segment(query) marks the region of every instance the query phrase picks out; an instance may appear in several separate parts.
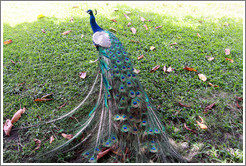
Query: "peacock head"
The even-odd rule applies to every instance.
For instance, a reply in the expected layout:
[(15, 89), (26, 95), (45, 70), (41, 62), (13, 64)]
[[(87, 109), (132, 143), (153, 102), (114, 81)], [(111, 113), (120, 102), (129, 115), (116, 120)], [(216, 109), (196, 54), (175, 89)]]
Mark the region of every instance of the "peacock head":
[[(90, 8), (87, 12), (88, 14), (93, 15), (93, 12)], [(95, 15), (97, 15), (97, 11), (95, 9)]]

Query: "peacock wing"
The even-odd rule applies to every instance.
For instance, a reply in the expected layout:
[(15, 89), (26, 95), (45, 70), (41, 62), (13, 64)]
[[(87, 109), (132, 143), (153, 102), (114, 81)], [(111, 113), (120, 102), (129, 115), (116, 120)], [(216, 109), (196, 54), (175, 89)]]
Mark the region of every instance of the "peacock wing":
[(110, 37), (109, 37), (108, 33), (104, 32), (105, 31), (102, 31), (94, 33), (92, 39), (95, 44), (95, 45), (107, 48), (109, 48), (111, 45)]

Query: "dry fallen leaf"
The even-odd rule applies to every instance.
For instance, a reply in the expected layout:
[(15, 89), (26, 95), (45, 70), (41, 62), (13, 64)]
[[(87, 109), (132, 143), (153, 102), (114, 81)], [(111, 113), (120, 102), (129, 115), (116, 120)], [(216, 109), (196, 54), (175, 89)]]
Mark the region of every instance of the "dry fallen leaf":
[(64, 138), (69, 139), (70, 139), (74, 136), (71, 134), (67, 134), (63, 133), (61, 134)]
[(180, 106), (190, 108), (188, 107), (192, 107), (189, 105), (185, 105), (180, 102), (178, 102)]
[(184, 123), (184, 125), (185, 129), (191, 131), (191, 132), (196, 133), (196, 131), (191, 129), (186, 126), (186, 123)]
[(110, 19), (112, 20), (110, 21), (117, 22), (116, 19), (117, 18), (113, 18), (114, 19)]
[(231, 24), (225, 23), (224, 26), (229, 26)]
[(217, 85), (213, 85), (212, 83), (208, 83), (210, 86), (215, 87), (220, 87)]
[(155, 48), (156, 47), (152, 46), (151, 45), (150, 50), (154, 50)]
[(197, 33), (197, 36), (200, 38), (201, 37), (199, 33)]
[(85, 35), (81, 34), (81, 38), (85, 37), (83, 36)]
[(68, 31), (66, 31), (61, 34), (66, 35), (70, 33), (71, 32), (73, 31), (70, 30)]
[(86, 76), (86, 72), (80, 72), (80, 78), (84, 79)]
[(40, 98), (46, 98), (54, 94), (52, 93), (45, 95)]
[(66, 105), (68, 103), (66, 103), (62, 104), (62, 105), (57, 108), (60, 109)]
[(136, 29), (133, 27), (132, 26), (131, 30), (133, 34), (136, 34)]
[(128, 19), (130, 19), (125, 13), (124, 16)]
[(171, 65), (167, 70), (168, 73), (169, 71), (169, 73), (175, 70), (172, 68), (171, 69)]
[(23, 113), (25, 112), (26, 108), (24, 107), (23, 109), (19, 109), (14, 115), (11, 120), (11, 122), (12, 124), (18, 121)]
[(38, 139), (34, 139), (34, 140), (37, 145), (37, 147), (33, 150), (35, 151), (39, 149), (41, 145), (41, 141)]
[(142, 17), (140, 17), (141, 21), (144, 22), (146, 20)]
[(50, 138), (50, 144), (54, 141), (54, 137), (53, 134)]
[(148, 30), (148, 28), (146, 24), (144, 24), (145, 29)]
[(13, 42), (12, 40), (6, 40), (5, 42), (4, 40), (4, 45), (5, 45), (9, 44)]
[(197, 72), (197, 70), (193, 68), (191, 68), (187, 66), (185, 66), (184, 69), (188, 71), (193, 71)]
[(205, 107), (204, 112), (202, 113), (207, 113), (208, 111), (209, 110), (210, 110), (214, 107), (216, 103), (212, 103), (214, 104), (211, 104)]
[(73, 8), (79, 8), (79, 6), (75, 6), (77, 5), (73, 6)]
[(37, 117), (41, 122), (42, 120), (39, 114), (38, 116), (37, 114)]
[(45, 33), (47, 32), (43, 29), (40, 30), (44, 33)]
[(137, 73), (136, 74), (140, 73), (140, 70), (138, 70), (134, 68), (133, 72)]
[(159, 26), (155, 27), (155, 29), (158, 29), (162, 27), (163, 26)]
[(177, 43), (175, 42), (168, 45), (172, 46), (173, 45), (177, 45)]
[(156, 70), (160, 68), (160, 65), (155, 66), (154, 68), (152, 68), (150, 72), (151, 72), (151, 73), (156, 71)]
[(111, 31), (117, 32), (117, 30), (111, 27), (110, 28)]
[(228, 55), (230, 54), (230, 49), (225, 49), (225, 54)]
[(131, 40), (130, 39), (131, 42), (136, 43), (141, 43), (139, 41)]
[(38, 99), (34, 99), (34, 101), (39, 101), (37, 102), (45, 101), (49, 101), (53, 99), (40, 98), (36, 98)]
[(165, 67), (164, 65), (163, 70), (165, 73), (167, 69), (166, 70), (166, 66)]
[(232, 63), (234, 62), (232, 59), (226, 58), (224, 58)]
[(138, 56), (138, 60), (142, 59), (143, 57), (144, 59), (144, 55), (140, 55), (142, 56)]
[(236, 99), (240, 101), (243, 101), (243, 97), (237, 97), (236, 95)]
[(207, 60), (210, 61), (214, 60), (214, 57), (208, 56), (206, 56)]
[(196, 121), (200, 128), (203, 129), (207, 129), (207, 126), (197, 121)]
[(7, 119), (3, 127), (4, 133), (8, 136), (10, 136), (10, 133), (13, 126), (13, 124), (12, 124), (10, 119)]
[(243, 107), (239, 105), (238, 101), (236, 101), (236, 104), (237, 108), (242, 109), (243, 109)]
[(127, 14), (131, 14), (131, 12), (127, 11), (124, 12)]
[(12, 59), (11, 62), (11, 63), (16, 64)]
[(126, 25), (129, 27), (132, 23), (130, 22)]
[(41, 14), (36, 17), (39, 19), (45, 17), (43, 14)]
[(199, 74), (201, 73), (198, 74), (199, 78), (200, 79), (205, 82), (207, 79), (205, 75), (203, 74)]

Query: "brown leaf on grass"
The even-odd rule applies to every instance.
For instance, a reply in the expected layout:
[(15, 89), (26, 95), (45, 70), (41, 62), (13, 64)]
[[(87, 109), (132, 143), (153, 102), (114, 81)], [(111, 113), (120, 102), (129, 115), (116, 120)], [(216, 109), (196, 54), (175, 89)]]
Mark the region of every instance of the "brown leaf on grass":
[(188, 71), (193, 71), (197, 72), (197, 70), (193, 68), (191, 68), (187, 66), (185, 66), (184, 69)]
[(211, 104), (205, 107), (204, 112), (202, 113), (207, 113), (208, 111), (209, 110), (210, 110), (214, 107), (216, 103), (212, 103), (214, 104)]
[(13, 124), (12, 124), (10, 119), (7, 119), (3, 127), (4, 133), (7, 135), (5, 136), (10, 136), (10, 133), (13, 126)]
[(206, 56), (207, 60), (210, 61), (214, 60), (214, 57), (208, 56)]
[(53, 99), (40, 98), (36, 98), (38, 99), (34, 99), (34, 101), (42, 102), (43, 101), (49, 101)]
[(146, 20), (142, 17), (140, 17), (141, 21), (144, 22)]
[(243, 97), (237, 97), (236, 95), (236, 99), (240, 101), (243, 101)]
[(132, 23), (130, 22), (126, 25), (129, 27)]
[(79, 8), (79, 6), (75, 5), (74, 4), (73, 8)]
[(24, 107), (23, 109), (19, 109), (14, 115), (11, 120), (11, 122), (12, 124), (18, 121), (23, 113), (25, 112), (26, 108)]
[(130, 19), (125, 13), (124, 16), (128, 19)]
[(230, 49), (225, 49), (225, 55), (229, 55), (230, 53)]
[(40, 98), (46, 98), (54, 94), (52, 93), (45, 95)]
[(54, 141), (54, 137), (53, 134), (50, 138), (50, 144)]
[(178, 102), (180, 106), (190, 108), (188, 107), (192, 107), (190, 105), (186, 105), (181, 103), (182, 102)]
[(117, 32), (117, 30), (111, 27), (110, 28), (111, 31)]
[(64, 35), (70, 34), (69, 33), (73, 31), (69, 30), (62, 33)]
[(151, 51), (155, 49), (154, 45), (153, 47), (152, 45), (150, 48)]
[(234, 62), (232, 59), (226, 58), (224, 58), (232, 63)]
[(177, 43), (175, 42), (168, 45), (171, 45), (169, 46), (177, 45)]
[(205, 75), (204, 74), (200, 74), (200, 72), (198, 75), (200, 80), (204, 81), (204, 83), (207, 79)]
[(197, 121), (196, 121), (200, 128), (203, 129), (207, 129), (207, 126)]
[(159, 26), (155, 27), (155, 29), (158, 29), (162, 27), (163, 26)]
[(142, 56), (138, 56), (138, 60), (142, 59), (143, 57), (144, 59), (144, 55), (140, 55)]
[(136, 43), (141, 43), (139, 41), (131, 40), (130, 39), (131, 42)]
[(191, 131), (191, 132), (196, 133), (196, 131), (191, 129), (186, 126), (186, 123), (184, 123), (184, 125), (185, 129)]
[(155, 66), (154, 68), (152, 68), (150, 72), (151, 72), (151, 73), (156, 71), (156, 70), (160, 68), (160, 65)]
[(81, 38), (85, 37), (83, 36), (85, 35), (81, 34)]
[(110, 19), (112, 20), (110, 21), (117, 22), (116, 19), (117, 18), (113, 18), (114, 19)]
[(86, 72), (80, 72), (79, 76), (80, 74), (80, 78), (85, 79), (86, 75)]
[(125, 11), (125, 13), (129, 15), (130, 14), (132, 13), (128, 11)]
[(131, 30), (133, 34), (136, 34), (136, 29), (133, 27), (132, 26)]
[(213, 85), (212, 83), (208, 83), (210, 86), (215, 87), (220, 87), (217, 85)]
[(57, 108), (59, 109), (63, 108), (67, 103), (65, 103), (60, 106)]
[(11, 62), (11, 63), (16, 64), (12, 59)]
[(34, 139), (35, 142), (37, 146), (34, 150), (35, 151), (39, 149), (41, 145), (41, 141), (38, 139)]
[(197, 33), (197, 36), (200, 38), (201, 37), (199, 33)]
[(166, 72), (167, 69), (165, 65), (163, 68), (164, 73), (165, 72)]
[(167, 70), (168, 73), (169, 71), (169, 73), (175, 70), (170, 66)]
[(37, 114), (37, 117), (41, 122), (42, 120), (39, 114), (38, 116)]
[(3, 42), (5, 46), (6, 45), (9, 44), (13, 42), (12, 40), (7, 40)]
[(40, 30), (44, 33), (45, 33), (47, 32), (43, 29)]
[(225, 23), (224, 26), (229, 26), (231, 24)]
[(144, 24), (145, 29), (148, 30), (148, 28), (146, 24)]
[(63, 133), (61, 134), (64, 138), (69, 139), (73, 138), (73, 135), (71, 134), (67, 134)]
[(203, 21), (201, 20), (197, 21), (200, 23), (203, 23)]
[(73, 24), (74, 20), (73, 17), (71, 17), (70, 22), (72, 22)]
[(242, 109), (243, 109), (243, 107), (239, 105), (238, 101), (236, 101), (236, 104), (237, 108)]

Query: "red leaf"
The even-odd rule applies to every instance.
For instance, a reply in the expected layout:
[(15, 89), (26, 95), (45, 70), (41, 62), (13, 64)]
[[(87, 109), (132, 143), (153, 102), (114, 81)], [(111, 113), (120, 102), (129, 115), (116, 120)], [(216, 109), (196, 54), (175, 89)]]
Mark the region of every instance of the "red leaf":
[(184, 69), (188, 71), (193, 71), (197, 72), (197, 70), (196, 69), (185, 66), (185, 68)]
[(60, 109), (66, 105), (68, 103), (65, 103), (61, 105), (58, 109)]
[(234, 62), (232, 59), (226, 58), (224, 58), (232, 63)]
[(38, 139), (34, 139), (34, 140), (37, 145), (37, 146), (34, 150), (34, 151), (39, 149), (41, 145), (41, 141)]
[(43, 101), (49, 101), (53, 99), (51, 99), (39, 98), (38, 98), (33, 101), (36, 101), (40, 102)]
[(70, 139), (74, 136), (71, 134), (67, 134), (63, 133), (61, 134), (64, 138), (69, 139)]
[(4, 45), (5, 45), (9, 44), (13, 42), (12, 40), (6, 40), (8, 41), (4, 41)]
[(40, 30), (44, 33), (45, 33), (47, 32), (43, 29)]
[(110, 21), (117, 22), (116, 19), (117, 18), (113, 18), (114, 19), (110, 19), (112, 20)]
[(146, 20), (142, 17), (140, 17), (141, 21), (144, 22)]
[(217, 85), (213, 85), (212, 83), (208, 83), (210, 86), (215, 87), (220, 87)]
[(160, 65), (155, 66), (154, 68), (152, 68), (150, 72), (151, 72), (151, 73), (156, 71), (156, 70), (160, 68)]
[(242, 109), (243, 109), (243, 107), (239, 105), (238, 101), (236, 101), (236, 104), (237, 108)]
[(14, 115), (11, 120), (11, 122), (12, 124), (18, 121), (23, 113), (25, 112), (26, 108), (24, 107), (23, 109), (19, 109)]
[(130, 22), (126, 25), (129, 27), (132, 23)]
[(201, 37), (199, 33), (197, 33), (197, 36), (200, 38)]
[(225, 54), (228, 55), (230, 54), (230, 49), (225, 49)]
[(208, 111), (209, 110), (210, 110), (214, 107), (216, 103), (212, 103), (214, 104), (211, 104), (205, 107), (204, 112), (202, 113), (207, 113)]
[(167, 69), (165, 65), (163, 68), (164, 73), (165, 72), (166, 72)]
[(185, 105), (180, 102), (178, 102), (180, 106), (190, 108), (188, 107), (192, 107), (189, 105)]
[(53, 134), (50, 138), (50, 144), (54, 141), (54, 137)]
[(146, 24), (144, 24), (145, 29), (148, 30), (148, 28)]
[(11, 63), (16, 64), (12, 59), (11, 62)]
[(133, 34), (136, 34), (136, 29), (133, 27), (132, 26), (131, 30)]
[(86, 72), (80, 72), (80, 78), (84, 79), (86, 76)]
[(237, 97), (236, 95), (236, 99), (240, 101), (243, 101), (243, 97)]

